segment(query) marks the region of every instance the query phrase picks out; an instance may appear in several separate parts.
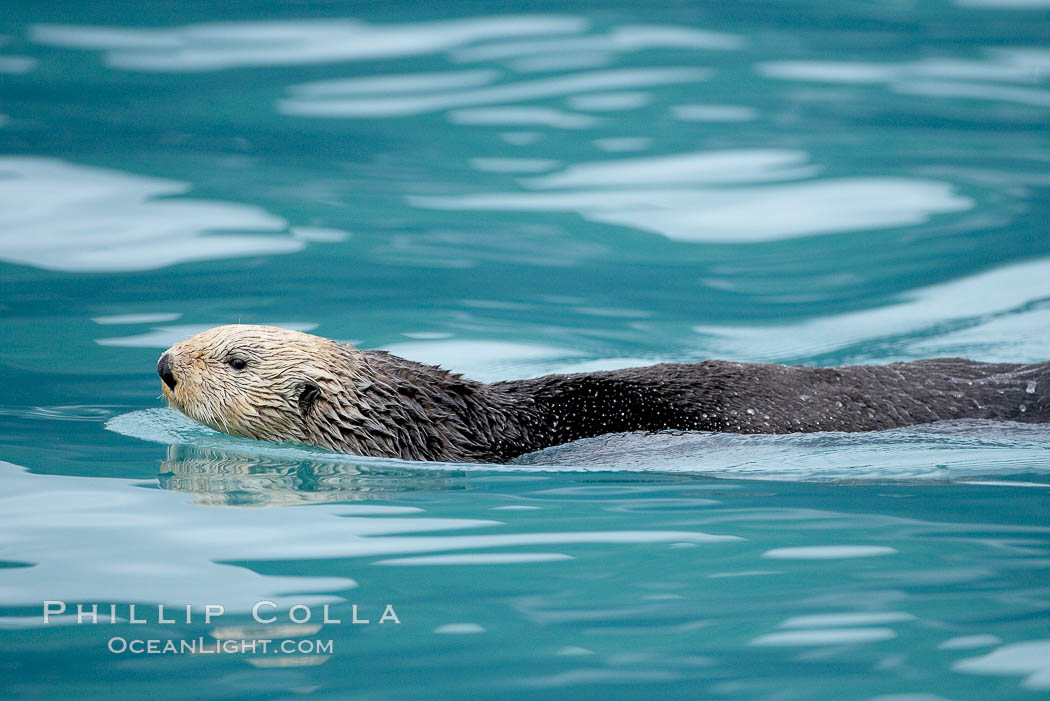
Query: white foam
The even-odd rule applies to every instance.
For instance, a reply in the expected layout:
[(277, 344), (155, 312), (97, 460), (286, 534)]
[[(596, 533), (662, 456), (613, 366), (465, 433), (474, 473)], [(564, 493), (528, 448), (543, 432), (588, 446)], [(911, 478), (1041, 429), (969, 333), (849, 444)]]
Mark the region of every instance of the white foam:
[[(0, 156), (0, 259), (13, 263), (66, 272), (120, 272), (156, 269), (188, 261), (294, 253), (307, 245), (288, 234), (286, 221), (253, 205), (175, 197), (190, 190), (186, 183), (73, 164), (52, 158)], [(256, 234), (224, 233), (232, 231), (260, 232)]]
[(807, 546), (776, 548), (763, 552), (762, 557), (776, 559), (809, 560), (827, 560), (848, 559), (889, 555), (896, 554), (898, 550), (887, 546), (853, 545), (831, 545), (827, 546)]
[(831, 629), (823, 629), (772, 633), (760, 636), (750, 641), (750, 645), (763, 646), (802, 646), (845, 645), (883, 641), (895, 638), (897, 634), (891, 629), (885, 628), (835, 628)]
[(397, 58), (435, 53), (485, 39), (578, 32), (586, 28), (586, 21), (574, 16), (503, 16), (414, 23), (371, 24), (358, 21), (333, 19), (305, 21), (223, 22), (150, 29), (39, 24), (30, 28), (29, 38), (36, 43), (66, 48), (104, 50), (106, 65), (127, 70), (167, 72), (200, 72), (251, 66), (296, 65)]

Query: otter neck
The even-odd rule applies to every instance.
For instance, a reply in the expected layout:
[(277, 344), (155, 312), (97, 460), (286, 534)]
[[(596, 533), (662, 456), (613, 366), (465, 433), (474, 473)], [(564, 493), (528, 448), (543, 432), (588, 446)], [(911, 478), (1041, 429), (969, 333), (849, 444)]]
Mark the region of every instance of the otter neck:
[(417, 460), (459, 462), (490, 462), (503, 460), (526, 451), (510, 448), (523, 442), (516, 408), (488, 386), (436, 367), (414, 362), (380, 351), (354, 351), (364, 380), (359, 384), (354, 399), (358, 417), (344, 435), (344, 449), (363, 454)]
[(505, 462), (526, 453), (580, 439), (609, 433), (671, 429), (712, 430), (717, 407), (712, 404), (723, 395), (716, 378), (707, 379), (703, 363), (695, 366), (670, 365), (605, 372), (549, 376), (525, 380), (484, 384), (435, 367), (406, 360), (382, 351), (356, 351), (369, 380), (361, 385), (357, 401), (367, 409), (367, 422), (353, 425), (353, 440), (359, 444), (346, 449), (413, 460), (489, 462)]

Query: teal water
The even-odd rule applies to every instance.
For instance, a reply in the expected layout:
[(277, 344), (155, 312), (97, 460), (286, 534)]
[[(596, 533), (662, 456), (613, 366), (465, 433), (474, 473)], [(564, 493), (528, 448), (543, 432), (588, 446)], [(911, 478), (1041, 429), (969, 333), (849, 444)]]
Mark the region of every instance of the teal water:
[[(961, 421), (875, 434), (609, 436), (551, 449), (503, 466), (402, 463), (229, 438), (192, 424), (163, 407), (153, 365), (163, 348), (201, 329), (230, 322), (279, 324), (449, 367), (484, 380), (712, 357), (829, 365), (959, 355), (983, 360), (1042, 361), (1050, 354), (1050, 25), (1046, 1), (770, 3), (436, 4), (267, 3), (5, 4), (0, 28), (0, 696), (15, 698), (645, 699), (649, 698), (963, 700), (1046, 698), (1050, 682), (1050, 428)], [(110, 652), (114, 640), (304, 642), (303, 650), (176, 654)], [(101, 623), (76, 622), (76, 606), (100, 605)], [(42, 601), (64, 601), (67, 611), (43, 623)], [(225, 613), (206, 623), (204, 606), (225, 606)], [(390, 603), (399, 621), (378, 622)]]

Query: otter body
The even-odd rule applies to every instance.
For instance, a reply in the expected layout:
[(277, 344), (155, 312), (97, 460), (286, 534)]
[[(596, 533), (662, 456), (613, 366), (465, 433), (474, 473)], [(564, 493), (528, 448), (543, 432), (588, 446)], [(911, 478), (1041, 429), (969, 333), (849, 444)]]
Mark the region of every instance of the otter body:
[(271, 441), (293, 441), (360, 455), (449, 462), (504, 462), (525, 453), (587, 437), (616, 432), (676, 429), (746, 433), (780, 433), (826, 431), (872, 431), (948, 419), (974, 418), (1050, 423), (1050, 363), (1021, 365), (977, 362), (951, 358), (885, 365), (824, 368), (710, 361), (688, 364), (665, 364), (606, 372), (560, 375), (487, 384), (379, 351), (366, 351), (318, 337), (271, 326), (219, 326), (173, 346), (162, 356), (157, 368), (170, 404), (191, 418), (230, 434)]

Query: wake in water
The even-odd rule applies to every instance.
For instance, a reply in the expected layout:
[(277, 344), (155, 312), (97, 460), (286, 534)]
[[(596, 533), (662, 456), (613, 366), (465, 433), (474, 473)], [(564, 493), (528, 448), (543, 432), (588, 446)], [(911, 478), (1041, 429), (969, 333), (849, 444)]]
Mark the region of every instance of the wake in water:
[(956, 481), (981, 476), (998, 476), (1050, 472), (1050, 426), (972, 420), (958, 420), (876, 432), (854, 433), (841, 432), (749, 435), (722, 433), (681, 432), (617, 434), (588, 439), (522, 456), (515, 462), (525, 465), (565, 465), (703, 473), (720, 477), (771, 479), (794, 481), (912, 480)]
[[(836, 482), (845, 481), (961, 481), (1017, 475), (1050, 474), (1050, 426), (973, 420), (949, 421), (878, 432), (759, 435), (696, 432), (626, 433), (586, 439), (522, 456), (509, 465), (491, 465), (414, 462), (331, 453), (304, 446), (268, 443), (224, 435), (193, 422), (170, 409), (150, 409), (119, 415), (106, 422), (106, 428), (122, 435), (192, 449), (194, 456), (173, 461), (194, 465), (192, 473), (230, 472), (221, 465), (254, 463), (256, 472), (296, 463), (303, 465), (323, 464), (325, 472), (345, 475), (384, 470), (435, 471), (612, 471), (685, 473), (722, 478)], [(175, 474), (170, 454), (165, 472)]]

